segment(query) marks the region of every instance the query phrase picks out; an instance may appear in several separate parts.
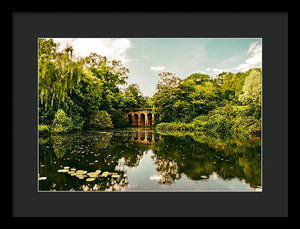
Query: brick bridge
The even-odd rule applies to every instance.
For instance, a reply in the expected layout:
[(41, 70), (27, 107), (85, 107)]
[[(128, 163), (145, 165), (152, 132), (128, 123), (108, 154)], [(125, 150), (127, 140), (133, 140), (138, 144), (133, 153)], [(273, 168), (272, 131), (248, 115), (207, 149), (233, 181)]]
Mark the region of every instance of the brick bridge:
[(128, 124), (134, 126), (142, 126), (151, 127), (154, 122), (154, 115), (152, 111), (152, 108), (126, 108), (120, 110), (125, 117)]

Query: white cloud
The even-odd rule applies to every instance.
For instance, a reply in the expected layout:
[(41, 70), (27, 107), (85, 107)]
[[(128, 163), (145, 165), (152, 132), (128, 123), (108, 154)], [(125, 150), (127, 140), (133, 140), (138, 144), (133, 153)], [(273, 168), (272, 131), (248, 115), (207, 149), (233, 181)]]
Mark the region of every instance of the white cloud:
[(252, 52), (253, 48), (254, 49), (257, 44), (257, 42), (254, 42), (250, 44), (250, 46), (248, 50), (248, 54)]
[(248, 51), (248, 57), (242, 64), (232, 69), (239, 71), (246, 71), (250, 69), (251, 68), (261, 68), (262, 66), (262, 45), (260, 45), (256, 42), (252, 42), (254, 43), (251, 43), (249, 48)]
[(213, 77), (214, 77), (219, 74), (225, 71), (227, 71), (222, 69), (216, 68), (206, 68), (205, 70), (207, 73), (208, 74)]
[(154, 66), (150, 67), (151, 70), (158, 71), (163, 70), (166, 68), (162, 66)]
[(232, 73), (239, 72), (244, 72), (252, 68), (261, 68), (262, 66), (262, 45), (261, 45), (256, 42), (254, 42), (250, 44), (247, 54), (247, 58), (239, 65), (238, 66), (226, 69), (210, 68), (209, 67), (205, 69), (206, 72), (213, 77), (223, 72), (234, 72)]
[(216, 68), (207, 68), (204, 70), (208, 72), (212, 72), (216, 73), (224, 71), (224, 70)]
[(131, 41), (125, 38), (54, 38), (54, 42), (59, 42), (61, 45), (60, 49), (63, 49), (68, 44), (72, 46), (74, 50), (74, 55), (83, 57), (87, 56), (91, 53), (96, 53), (100, 55), (105, 56), (112, 60), (120, 60), (124, 63), (133, 61), (127, 57), (126, 51), (131, 47)]

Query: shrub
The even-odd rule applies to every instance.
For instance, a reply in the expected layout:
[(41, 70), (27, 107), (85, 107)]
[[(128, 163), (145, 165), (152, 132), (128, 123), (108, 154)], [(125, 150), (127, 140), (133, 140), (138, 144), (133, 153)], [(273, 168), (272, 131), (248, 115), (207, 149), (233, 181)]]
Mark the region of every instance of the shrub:
[(126, 119), (121, 113), (117, 112), (113, 112), (111, 116), (112, 122), (114, 127), (126, 127), (127, 125)]
[(240, 116), (241, 117), (245, 117), (251, 115), (252, 115), (253, 112), (251, 107), (247, 105), (245, 106), (233, 106), (233, 111), (234, 111), (236, 115), (234, 116), (236, 117)]
[(190, 123), (181, 123), (177, 122), (165, 123), (161, 123), (156, 126), (157, 131), (165, 134), (171, 131), (185, 131), (204, 132), (210, 136), (221, 137), (228, 137), (232, 136), (249, 138), (250, 137), (259, 137), (261, 134), (261, 124), (260, 120), (252, 116), (253, 110), (251, 106), (236, 106), (226, 105), (225, 107), (221, 107), (212, 111), (209, 115), (201, 115), (197, 117)]
[(216, 131), (221, 134), (230, 134), (231, 132), (231, 130), (232, 122), (225, 117), (223, 116), (219, 116), (216, 121), (217, 121)]
[(45, 136), (43, 137), (48, 136), (50, 135), (50, 126), (46, 125), (39, 125), (39, 136)]
[(78, 114), (74, 114), (76, 115), (72, 115), (73, 129), (73, 130), (78, 131), (83, 129), (85, 122), (83, 118)]
[(195, 131), (202, 131), (206, 130), (207, 126), (207, 122), (209, 118), (209, 116), (207, 115), (203, 115), (196, 117), (193, 121), (192, 123)]
[(235, 136), (240, 136), (247, 137), (260, 136), (261, 134), (261, 125), (260, 121), (256, 119), (251, 116), (247, 116), (249, 117), (239, 117), (235, 119), (234, 120), (232, 131)]
[(200, 121), (204, 122), (208, 121), (209, 117), (208, 115), (201, 115), (195, 118), (194, 119), (193, 121)]
[(102, 110), (97, 112), (96, 113), (90, 121), (90, 125), (94, 128), (99, 129), (104, 129), (113, 128), (112, 120), (110, 116), (106, 111)]
[(259, 120), (255, 120), (255, 121), (250, 127), (250, 136), (260, 137), (261, 135), (261, 122)]
[(231, 133), (232, 122), (227, 118), (223, 115), (219, 114), (215, 114), (215, 115), (210, 116), (207, 122), (206, 127), (209, 132), (214, 133), (214, 132), (218, 134), (225, 134), (227, 135)]
[(55, 114), (55, 116), (52, 125), (52, 132), (57, 133), (66, 133), (72, 130), (73, 128), (73, 126), (72, 119), (66, 115), (64, 111), (61, 109), (59, 109)]

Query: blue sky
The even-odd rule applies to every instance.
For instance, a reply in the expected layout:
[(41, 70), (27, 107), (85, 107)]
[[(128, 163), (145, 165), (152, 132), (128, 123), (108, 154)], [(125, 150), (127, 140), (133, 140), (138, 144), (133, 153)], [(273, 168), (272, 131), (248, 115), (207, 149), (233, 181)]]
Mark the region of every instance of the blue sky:
[(60, 42), (62, 47), (68, 43), (73, 46), (75, 54), (79, 56), (86, 56), (93, 52), (106, 56), (111, 59), (119, 59), (130, 71), (128, 80), (128, 84), (135, 83), (139, 85), (143, 94), (147, 96), (152, 96), (159, 78), (158, 73), (166, 71), (173, 72), (182, 79), (187, 77), (191, 74), (197, 72), (209, 74), (212, 78), (224, 71), (236, 72), (245, 71), (254, 67), (262, 67), (262, 42), (260, 38), (231, 38), (225, 39), (215, 38), (207, 38), (203, 39), (197, 38), (111, 38), (76, 38), (74, 39), (56, 38), (55, 41)]

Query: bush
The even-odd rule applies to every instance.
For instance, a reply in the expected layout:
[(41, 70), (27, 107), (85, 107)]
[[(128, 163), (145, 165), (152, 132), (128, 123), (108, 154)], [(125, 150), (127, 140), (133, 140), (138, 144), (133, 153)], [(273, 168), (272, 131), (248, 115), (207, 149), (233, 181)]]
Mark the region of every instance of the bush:
[(261, 122), (259, 120), (255, 120), (255, 121), (250, 127), (250, 136), (256, 137), (260, 137), (261, 135)]
[(201, 115), (197, 117), (190, 123), (170, 122), (172, 123), (161, 123), (156, 126), (156, 130), (161, 133), (165, 134), (171, 131), (185, 131), (204, 132), (210, 136), (221, 137), (227, 137), (232, 136), (249, 138), (250, 137), (259, 137), (261, 134), (261, 121), (252, 116), (254, 110), (249, 106), (232, 106), (228, 104), (224, 107), (221, 107), (212, 111), (209, 115)]
[(110, 116), (106, 111), (102, 110), (96, 113), (90, 121), (90, 125), (94, 128), (99, 129), (104, 129), (113, 128), (112, 120)]
[(197, 117), (193, 120), (192, 124), (193, 123), (194, 130), (197, 131), (205, 131), (207, 127), (207, 122), (209, 118), (209, 116), (207, 115), (202, 115)]
[(126, 121), (126, 119), (121, 113), (117, 112), (113, 112), (111, 116), (112, 122), (114, 127), (126, 127), (128, 125)]
[(251, 107), (247, 105), (245, 106), (233, 106), (233, 111), (235, 112), (236, 116), (237, 118), (237, 116), (244, 117), (249, 116), (253, 114), (253, 111)]
[(73, 129), (74, 131), (78, 131), (83, 129), (85, 122), (83, 118), (78, 114), (74, 114), (76, 115), (72, 115)]
[(65, 133), (70, 132), (73, 128), (73, 123), (71, 118), (67, 116), (63, 110), (61, 109), (59, 109), (55, 114), (55, 116), (52, 125), (52, 132), (57, 133)]
[(39, 131), (39, 136), (44, 136), (45, 137), (50, 135), (50, 126), (46, 125), (39, 125), (39, 129), (38, 127)]
[(251, 116), (247, 116), (249, 117), (239, 117), (235, 119), (234, 119), (232, 131), (235, 136), (251, 137), (256, 136), (260, 136), (261, 134), (261, 125), (260, 121), (256, 119)]
[(209, 117), (206, 127), (209, 132), (220, 134), (226, 134), (226, 135), (231, 133), (232, 121), (231, 123), (230, 119), (226, 118), (226, 116), (220, 114), (216, 114)]

